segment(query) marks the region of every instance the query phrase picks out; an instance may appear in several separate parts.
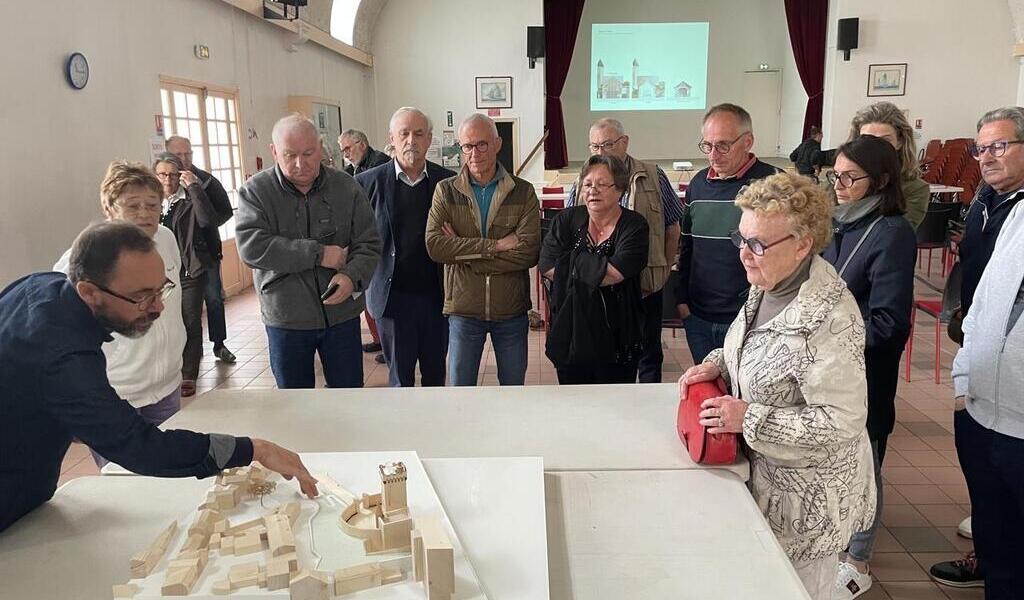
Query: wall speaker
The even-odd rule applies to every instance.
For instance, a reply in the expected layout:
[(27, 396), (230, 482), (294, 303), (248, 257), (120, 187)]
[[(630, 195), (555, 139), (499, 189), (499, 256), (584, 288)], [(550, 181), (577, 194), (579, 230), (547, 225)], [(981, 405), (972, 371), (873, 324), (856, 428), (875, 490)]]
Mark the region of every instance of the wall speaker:
[(529, 66), (531, 69), (535, 67), (536, 59), (545, 57), (545, 39), (543, 26), (527, 26), (527, 56), (529, 60)]
[(844, 60), (850, 60), (850, 50), (858, 48), (859, 18), (842, 18), (838, 22), (837, 49), (844, 52)]

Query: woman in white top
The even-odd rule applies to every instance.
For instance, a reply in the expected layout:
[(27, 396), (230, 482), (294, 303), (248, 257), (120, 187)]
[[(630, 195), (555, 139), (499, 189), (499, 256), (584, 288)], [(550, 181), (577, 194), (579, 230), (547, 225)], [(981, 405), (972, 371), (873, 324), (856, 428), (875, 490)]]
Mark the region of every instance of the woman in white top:
[[(109, 165), (100, 189), (101, 207), (108, 220), (121, 219), (134, 223), (151, 236), (163, 261), (167, 279), (174, 283), (163, 299), (165, 309), (146, 335), (130, 339), (113, 332), (111, 342), (104, 344), (103, 349), (107, 362), (107, 372), (110, 383), (120, 397), (129, 402), (145, 420), (158, 425), (178, 411), (181, 403), (182, 357), (186, 334), (182, 318), (180, 279), (181, 258), (173, 232), (159, 224), (163, 194), (161, 184), (150, 169), (140, 162), (116, 161)], [(67, 273), (70, 248), (54, 266), (54, 270)], [(97, 464), (102, 467), (107, 461), (93, 451)]]

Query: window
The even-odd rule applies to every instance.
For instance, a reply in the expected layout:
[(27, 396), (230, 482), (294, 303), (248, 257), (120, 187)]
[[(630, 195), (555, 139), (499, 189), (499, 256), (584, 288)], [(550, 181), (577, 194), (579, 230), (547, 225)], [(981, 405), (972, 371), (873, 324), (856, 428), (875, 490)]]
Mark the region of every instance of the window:
[[(227, 192), (233, 209), (237, 209), (237, 190), (243, 182), (241, 150), (236, 93), (163, 81), (161, 85), (161, 102), (166, 136), (177, 135), (188, 138), (192, 142), (194, 164), (201, 169), (211, 172), (221, 183)], [(234, 217), (220, 227), (221, 238), (225, 240), (234, 238)]]
[(331, 36), (349, 45), (353, 45), (354, 27), (357, 13), (361, 0), (333, 0), (330, 30)]

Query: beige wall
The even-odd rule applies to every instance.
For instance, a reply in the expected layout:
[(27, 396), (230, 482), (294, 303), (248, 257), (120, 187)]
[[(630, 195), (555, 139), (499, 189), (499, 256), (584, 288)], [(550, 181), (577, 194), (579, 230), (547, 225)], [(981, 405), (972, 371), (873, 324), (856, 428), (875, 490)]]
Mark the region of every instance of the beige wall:
[[(86, 224), (101, 217), (98, 206), (98, 185), (108, 162), (116, 157), (148, 161), (148, 140), (153, 134), (153, 115), (160, 112), (158, 76), (164, 75), (238, 88), (243, 131), (252, 127), (259, 138), (244, 141), (245, 173), (254, 173), (257, 155), (270, 165), (270, 130), (275, 120), (286, 111), (288, 95), (308, 95), (339, 99), (343, 106), (343, 125), (369, 122), (374, 109), (372, 70), (307, 41), (293, 53), (286, 50), (295, 36), (216, 0), (163, 0), (99, 1), (57, 0), (50, 2), (26, 2), (0, 20), (0, 108), (0, 258), (0, 287), (29, 272), (48, 269)], [(85, 90), (72, 90), (63, 76), (63, 63), (72, 50), (86, 54), (92, 74)], [(202, 62), (193, 56), (193, 44), (209, 45), (212, 57)]]

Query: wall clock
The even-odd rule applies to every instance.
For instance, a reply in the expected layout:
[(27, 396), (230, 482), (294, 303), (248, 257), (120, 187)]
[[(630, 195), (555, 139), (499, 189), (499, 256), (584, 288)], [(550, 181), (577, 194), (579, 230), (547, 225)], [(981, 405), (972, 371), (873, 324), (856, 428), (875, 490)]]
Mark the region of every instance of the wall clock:
[(68, 83), (76, 89), (83, 89), (87, 85), (89, 77), (89, 66), (85, 56), (81, 53), (75, 52), (68, 57), (65, 67), (65, 72)]

